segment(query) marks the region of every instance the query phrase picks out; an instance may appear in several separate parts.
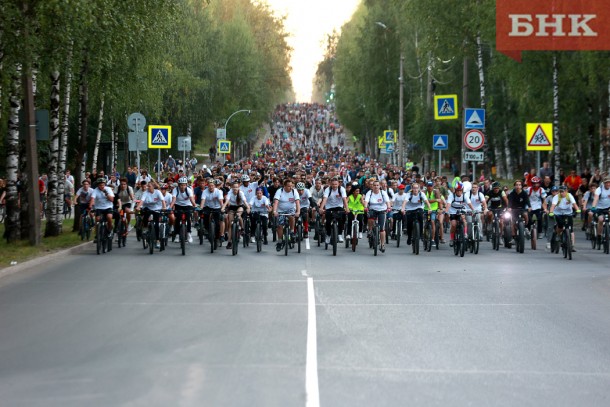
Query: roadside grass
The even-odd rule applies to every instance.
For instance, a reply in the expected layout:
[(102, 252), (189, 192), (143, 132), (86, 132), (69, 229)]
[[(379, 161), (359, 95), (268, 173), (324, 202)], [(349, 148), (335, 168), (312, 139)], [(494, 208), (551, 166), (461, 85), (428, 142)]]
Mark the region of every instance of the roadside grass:
[[(11, 262), (15, 261), (19, 263), (57, 251), (78, 245), (83, 243), (77, 233), (72, 231), (74, 220), (72, 219), (63, 220), (63, 230), (62, 234), (56, 237), (44, 238), (44, 229), (47, 221), (43, 219), (42, 226), (43, 235), (41, 245), (37, 247), (30, 246), (28, 239), (20, 241), (9, 245), (5, 239), (0, 239), (0, 268), (4, 268), (10, 266)], [(0, 225), (0, 237), (4, 234), (5, 227), (4, 223)]]

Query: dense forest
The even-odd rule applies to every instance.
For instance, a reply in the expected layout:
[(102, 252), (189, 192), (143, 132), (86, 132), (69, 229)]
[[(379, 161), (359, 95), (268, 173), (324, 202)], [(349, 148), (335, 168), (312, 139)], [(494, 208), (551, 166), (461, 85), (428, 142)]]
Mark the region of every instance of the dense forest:
[(500, 178), (511, 178), (517, 175), (517, 170), (527, 170), (536, 163), (534, 153), (525, 152), (525, 127), (528, 122), (557, 122), (556, 135), (559, 154), (542, 153), (542, 160), (550, 160), (552, 167), (589, 168), (600, 167), (607, 171), (610, 142), (608, 137), (610, 69), (608, 52), (524, 52), (521, 64), (496, 51), (495, 42), (495, 0), (471, 0), (449, 3), (438, 0), (364, 0), (349, 22), (343, 26), (341, 32), (329, 35), (325, 59), (319, 64), (315, 82), (318, 98), (327, 98), (332, 93), (340, 117), (361, 143), (362, 150), (376, 154), (377, 138), (385, 128), (398, 129), (399, 89), (399, 64), (401, 53), (404, 57), (404, 118), (405, 149), (413, 160), (426, 162), (432, 158), (432, 134), (450, 134), (449, 157), (459, 164), (463, 120), (435, 121), (433, 113), (433, 95), (457, 94), (461, 110), (466, 95), (469, 107), (484, 107), (487, 117), (485, 156), (487, 170), (493, 165)]

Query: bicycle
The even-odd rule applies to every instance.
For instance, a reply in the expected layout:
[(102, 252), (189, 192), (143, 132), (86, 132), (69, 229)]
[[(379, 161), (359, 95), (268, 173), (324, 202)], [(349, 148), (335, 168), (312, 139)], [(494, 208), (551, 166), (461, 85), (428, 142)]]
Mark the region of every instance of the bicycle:
[(532, 217), (530, 228), (530, 233), (531, 249), (536, 251), (537, 247), (537, 241), (538, 237), (537, 226), (537, 216), (534, 214)]
[(315, 228), (316, 233), (318, 237), (317, 242), (318, 247), (320, 247), (322, 242), (326, 242), (325, 241), (326, 234), (324, 225), (322, 221), (322, 215), (321, 215), (318, 210), (316, 213)]
[(277, 222), (276, 224), (277, 219), (276, 218), (272, 216), (269, 220), (269, 228), (271, 229), (272, 233), (272, 242), (276, 242), (277, 240)]
[(63, 208), (62, 213), (64, 217), (64, 219), (68, 219), (71, 218), (72, 214), (72, 209), (71, 204), (68, 203), (66, 198), (64, 198), (63, 203)]
[(262, 215), (255, 213), (254, 212), (253, 217), (255, 224), (255, 231), (254, 235), (256, 243), (256, 248), (258, 253), (262, 251), (262, 247), (264, 240), (264, 234), (267, 232), (263, 230)]
[(170, 232), (170, 227), (168, 221), (169, 221), (168, 217), (170, 210), (160, 210), (159, 231), (159, 235), (160, 251), (164, 251), (168, 244)]
[(423, 235), (423, 243), (424, 251), (430, 252), (434, 242), (432, 231), (431, 211), (427, 210), (429, 211), (424, 211), (425, 218), (425, 222), (423, 228), (422, 237)]
[(290, 223), (288, 218), (291, 216), (297, 216), (293, 213), (278, 213), (277, 219), (275, 223), (279, 225), (279, 217), (281, 216), (285, 217), (282, 228), (283, 232), (283, 238), (282, 236), (283, 243), (284, 255), (287, 256), (288, 254), (288, 250), (294, 248), (294, 241), (291, 237)]
[(119, 216), (117, 228), (117, 233), (118, 237), (117, 242), (117, 247), (126, 247), (126, 239), (128, 227), (127, 219), (127, 215), (125, 210), (121, 209), (119, 212)]
[[(592, 220), (588, 224), (586, 230), (585, 235), (586, 233), (586, 239), (590, 241), (593, 250), (601, 248), (602, 245), (601, 238), (599, 242), (598, 241), (597, 224), (598, 216), (593, 213)], [(602, 228), (602, 236), (603, 234), (603, 226)]]
[[(332, 246), (333, 256), (336, 256), (337, 252), (338, 238), (339, 229), (338, 231), (338, 220), (340, 216), (344, 216), (345, 212), (341, 210), (342, 211), (335, 211), (327, 212), (327, 217), (330, 213), (331, 219), (331, 236), (330, 241)], [(329, 244), (325, 243), (325, 250), (327, 250)]]
[(391, 221), (390, 217), (391, 211), (386, 217), (385, 226), (384, 224), (385, 236), (385, 243), (388, 244), (390, 239), (392, 230), (391, 225)]
[(241, 234), (241, 227), (239, 221), (239, 217), (238, 213), (235, 213), (231, 225), (231, 230), (232, 250), (232, 254), (233, 256), (237, 255), (238, 251), (238, 247)]
[[(216, 237), (219, 233), (220, 224), (217, 224), (215, 219), (214, 214), (220, 211), (219, 209), (217, 210), (212, 210), (206, 214), (209, 218), (207, 224), (207, 228), (204, 220), (206, 215), (205, 210), (200, 210), (198, 225), (198, 233), (201, 246), (203, 244), (204, 236), (210, 244), (210, 253), (214, 253), (215, 250), (220, 246), (219, 241)], [(220, 215), (220, 222), (222, 222), (222, 215)]]
[[(403, 232), (403, 216), (404, 216), (400, 210), (395, 213), (400, 215), (396, 218), (394, 218), (394, 231), (396, 242), (396, 247), (400, 246), (401, 237)], [(392, 217), (395, 214), (393, 213)]]
[(571, 238), (572, 226), (566, 224), (568, 223), (566, 220), (563, 230), (560, 235), (558, 232), (558, 216), (562, 216), (566, 218), (571, 215), (555, 215), (555, 224), (552, 237), (551, 238), (551, 253), (559, 253), (559, 249), (561, 248), (563, 256), (568, 259), (572, 261), (572, 242)]
[(418, 255), (420, 247), (419, 248), (421, 236), (419, 221), (422, 217), (423, 209), (417, 209), (413, 211), (415, 216), (411, 219), (412, 225), (412, 233), (411, 238), (412, 236), (411, 242), (413, 254)]
[(503, 226), (504, 227), (503, 234), (504, 246), (509, 249), (512, 247), (512, 216), (510, 212), (511, 211), (505, 210), (503, 214), (503, 221), (504, 219)]
[[(369, 236), (369, 247), (373, 249), (374, 252), (374, 256), (377, 256), (379, 250), (381, 245), (380, 230), (378, 223), (376, 217), (373, 223), (373, 228)], [(368, 211), (378, 215), (386, 211)]]
[(469, 226), (468, 235), (468, 245), (471, 253), (478, 254), (479, 250), (479, 243), (481, 240), (481, 236), (479, 222), (479, 216), (480, 212), (474, 211), (471, 216), (472, 216), (472, 220)]
[(191, 216), (191, 212), (187, 210), (185, 211), (179, 210), (181, 211), (176, 211), (176, 219), (179, 219), (179, 225), (178, 229), (179, 241), (182, 255), (184, 256), (186, 253), (187, 229), (187, 216)]
[(156, 223), (154, 219), (154, 214), (159, 212), (149, 211), (148, 219), (148, 223), (146, 228), (142, 227), (142, 238), (143, 248), (149, 250), (149, 254), (153, 255), (154, 251), (154, 247), (156, 242), (156, 226), (158, 226), (158, 220)]
[(454, 255), (459, 255), (460, 257), (464, 257), (466, 247), (466, 239), (464, 227), (465, 217), (465, 210), (458, 210), (456, 215), (460, 215), (460, 219), (456, 223), (455, 237), (454, 244)]
[(243, 237), (243, 246), (244, 248), (249, 247), (250, 242), (251, 224), (250, 216), (248, 213), (244, 212), (242, 215), (243, 220), (244, 224)]
[(301, 254), (301, 244), (304, 238), (303, 214), (303, 210), (300, 216), (297, 217), (296, 222), (295, 228), (296, 232), (295, 235), (297, 246), (297, 252)]
[(143, 216), (142, 218), (141, 210), (136, 210), (135, 213), (135, 223), (136, 237), (138, 242), (142, 240)]
[(100, 216), (98, 221), (96, 223), (96, 251), (99, 256), (102, 253), (110, 252), (112, 249), (112, 238), (108, 236), (108, 234), (105, 216)]
[(500, 217), (497, 210), (493, 210), (493, 217), (491, 231), (491, 235), (492, 249), (498, 252), (500, 245), (501, 238), (500, 227)]
[[(599, 246), (603, 247), (604, 254), (610, 254), (610, 223), (609, 219), (610, 215), (610, 209), (608, 210), (604, 210), (604, 218), (602, 224), (601, 242)], [(593, 217), (599, 216), (598, 214)]]
[(524, 253), (525, 239), (525, 227), (523, 215), (523, 211), (520, 209), (517, 218), (516, 232), (517, 234), (515, 240), (515, 248), (518, 253)]
[(79, 234), (81, 238), (81, 240), (87, 240), (87, 242), (90, 238), (92, 223), (90, 212), (87, 208), (81, 215), (81, 219), (79, 229)]
[(359, 222), (357, 218), (359, 214), (360, 216), (365, 212), (359, 211), (355, 211), (357, 212), (352, 212), (354, 218), (349, 226), (348, 226), (346, 221), (346, 229), (352, 232), (347, 234), (349, 234), (351, 238), (348, 243), (346, 238), (346, 247), (348, 247), (347, 244), (350, 244), (353, 252), (355, 252), (358, 244)]

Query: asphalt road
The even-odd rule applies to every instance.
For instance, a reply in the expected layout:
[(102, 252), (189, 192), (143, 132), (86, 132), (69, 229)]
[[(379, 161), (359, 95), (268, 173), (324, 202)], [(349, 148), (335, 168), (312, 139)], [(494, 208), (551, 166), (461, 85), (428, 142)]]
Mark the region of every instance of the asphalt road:
[[(190, 245), (186, 257), (181, 257), (177, 246), (151, 256), (131, 239), (128, 246), (97, 257), (93, 245), (81, 253), (52, 260), (36, 270), (27, 270), (0, 280), (0, 405), (5, 406), (492, 406), (609, 406), (610, 396), (610, 256), (584, 248), (584, 238), (579, 234), (580, 244), (572, 262), (543, 250), (520, 255), (509, 249), (492, 252), (489, 243), (483, 243), (480, 254), (456, 258), (447, 248), (414, 256), (407, 247), (391, 247), (377, 258), (362, 244), (355, 253), (342, 248), (337, 257), (315, 246), (300, 254), (278, 255), (270, 244), (257, 254), (252, 246), (234, 257), (224, 248), (210, 256), (207, 246)], [(314, 296), (308, 294), (308, 284), (312, 285)]]

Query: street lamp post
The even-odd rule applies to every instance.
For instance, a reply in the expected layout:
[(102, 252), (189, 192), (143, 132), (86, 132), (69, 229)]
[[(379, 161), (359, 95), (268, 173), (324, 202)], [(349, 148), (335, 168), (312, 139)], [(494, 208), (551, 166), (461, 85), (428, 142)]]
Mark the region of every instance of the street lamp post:
[[(225, 138), (226, 136), (226, 130), (229, 122), (233, 116), (239, 113), (245, 112), (246, 113), (249, 115), (251, 114), (251, 110), (247, 109), (240, 109), (242, 110), (238, 110), (232, 113), (225, 122), (224, 126), (225, 134)], [(225, 156), (223, 153), (223, 165), (225, 161)]]

